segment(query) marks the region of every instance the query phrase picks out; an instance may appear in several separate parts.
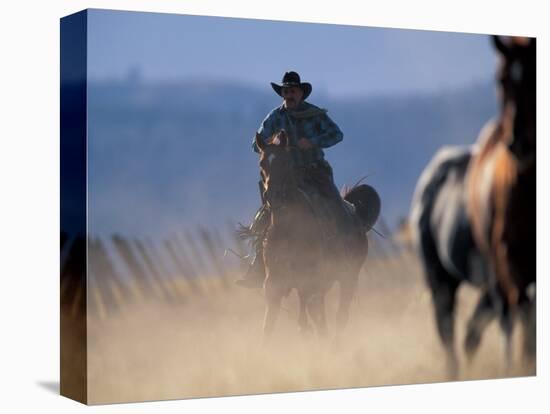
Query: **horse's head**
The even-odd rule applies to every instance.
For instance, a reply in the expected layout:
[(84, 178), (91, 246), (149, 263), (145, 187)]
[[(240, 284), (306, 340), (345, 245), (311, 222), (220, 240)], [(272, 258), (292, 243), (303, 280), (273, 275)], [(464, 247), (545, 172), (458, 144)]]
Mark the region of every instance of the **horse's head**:
[(262, 177), (264, 189), (264, 197), (266, 201), (272, 208), (280, 205), (288, 199), (290, 189), (292, 184), (295, 184), (294, 165), (292, 152), (296, 149), (290, 146), (288, 135), (285, 130), (281, 130), (273, 135), (265, 142), (260, 135), (256, 133), (256, 144), (260, 152), (260, 169)]
[(497, 76), (501, 105), (502, 117), (501, 121), (510, 138), (509, 145), (510, 150), (521, 164), (534, 159), (536, 147), (536, 40), (532, 38), (512, 37), (506, 40), (498, 36), (493, 36), (494, 45), (501, 57), (501, 64)]

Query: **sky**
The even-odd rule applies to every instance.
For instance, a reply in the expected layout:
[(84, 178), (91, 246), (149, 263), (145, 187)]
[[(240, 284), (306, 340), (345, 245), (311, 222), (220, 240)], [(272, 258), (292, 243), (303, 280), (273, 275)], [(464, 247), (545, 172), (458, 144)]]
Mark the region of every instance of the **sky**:
[(294, 70), (300, 73), (302, 80), (312, 83), (315, 90), (334, 97), (428, 93), (449, 89), (457, 89), (493, 77), (496, 58), (487, 35), (336, 25), (154, 13), (93, 10), (89, 11), (88, 36), (88, 73), (90, 79), (123, 79), (132, 71), (137, 72), (145, 80), (206, 79), (240, 82), (253, 87), (270, 89), (269, 82), (280, 82), (285, 71)]
[[(411, 106), (424, 101), (416, 95), (449, 90), (458, 90), (477, 84), (470, 92), (494, 77), (496, 56), (488, 36), (467, 34), (304, 23), (150, 13), (91, 10), (88, 17), (88, 80), (125, 79), (137, 70), (144, 81), (197, 80), (232, 81), (263, 91), (273, 99), (273, 106), (280, 104), (268, 82), (280, 82), (284, 71), (297, 70), (313, 87), (312, 104), (330, 102), (329, 111), (346, 135), (345, 142), (327, 151), (327, 157), (335, 168), (337, 184), (353, 183), (363, 176), (374, 173), (372, 181), (384, 199), (384, 216), (405, 215), (409, 205), (390, 192), (412, 192), (414, 185), (402, 191), (398, 160), (402, 157), (413, 158), (407, 151), (421, 151), (414, 142), (416, 133), (430, 137), (430, 122), (424, 122), (430, 107), (419, 104), (420, 112), (399, 107), (405, 113), (392, 122), (403, 122), (404, 128), (385, 128), (384, 122), (392, 103), (403, 102)], [(89, 91), (89, 166), (91, 229), (102, 232), (119, 231), (125, 234), (163, 232), (188, 222), (211, 223), (210, 216), (247, 222), (257, 207), (257, 155), (251, 151), (250, 141), (265, 112), (225, 125), (228, 114), (232, 114), (233, 98), (222, 95), (210, 110), (221, 110), (219, 118), (210, 113), (212, 124), (204, 123), (201, 117), (180, 116), (202, 96), (195, 90), (190, 92), (191, 99), (170, 103), (165, 88), (149, 88), (160, 94), (149, 102), (147, 95), (114, 90), (97, 83)], [(371, 118), (373, 114), (355, 113), (353, 118), (339, 117), (335, 109), (339, 97), (345, 104), (351, 96), (366, 98), (373, 95), (391, 96), (389, 108), (379, 99), (380, 110), (374, 112), (381, 122)], [(467, 118), (458, 108), (454, 125), (445, 112), (441, 121), (449, 130), (436, 130), (442, 137), (453, 136), (453, 128), (468, 131)], [(220, 122), (225, 133), (235, 143), (226, 152), (207, 143), (215, 144), (220, 136)], [(386, 143), (387, 136), (401, 130), (400, 149)], [(236, 200), (232, 205), (215, 203), (222, 190)], [(241, 110), (262, 105), (260, 98), (239, 104)], [(128, 102), (127, 109), (113, 105), (113, 93), (120, 93), (121, 102)], [(226, 173), (236, 160), (243, 163), (231, 176)], [(430, 95), (429, 99), (444, 105), (446, 101)], [(466, 133), (466, 143), (474, 139), (476, 133)], [(140, 91), (140, 82), (126, 84)], [(381, 169), (380, 159), (387, 160), (387, 169)], [(411, 112), (422, 119), (410, 119)], [(187, 91), (180, 85), (177, 94)], [(237, 158), (234, 150), (243, 152)], [(252, 93), (241, 96), (262, 96)], [(440, 96), (461, 96), (453, 93)], [(241, 190), (242, 197), (234, 197)]]

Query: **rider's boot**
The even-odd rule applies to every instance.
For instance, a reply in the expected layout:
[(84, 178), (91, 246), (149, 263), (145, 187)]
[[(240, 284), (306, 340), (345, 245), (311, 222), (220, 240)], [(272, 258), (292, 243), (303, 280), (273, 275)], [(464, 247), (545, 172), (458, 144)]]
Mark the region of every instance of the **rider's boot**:
[(262, 288), (265, 277), (265, 270), (263, 256), (263, 234), (264, 236), (269, 223), (269, 213), (266, 205), (264, 203), (256, 214), (249, 230), (260, 239), (255, 241), (255, 256), (247, 271), (242, 278), (236, 281), (237, 285), (248, 288)]
[(247, 271), (243, 277), (235, 282), (239, 286), (247, 288), (262, 288), (264, 283), (265, 275), (265, 270), (263, 258), (263, 250), (259, 242), (260, 246), (256, 250), (255, 256)]

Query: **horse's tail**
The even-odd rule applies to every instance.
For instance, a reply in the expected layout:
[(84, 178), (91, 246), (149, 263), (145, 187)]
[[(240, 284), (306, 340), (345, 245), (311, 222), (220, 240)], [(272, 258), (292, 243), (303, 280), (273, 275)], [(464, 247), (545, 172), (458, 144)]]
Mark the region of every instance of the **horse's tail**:
[(357, 215), (366, 231), (370, 230), (376, 222), (379, 216), (381, 208), (381, 201), (378, 194), (374, 188), (366, 184), (358, 184), (345, 192), (343, 198), (354, 206)]

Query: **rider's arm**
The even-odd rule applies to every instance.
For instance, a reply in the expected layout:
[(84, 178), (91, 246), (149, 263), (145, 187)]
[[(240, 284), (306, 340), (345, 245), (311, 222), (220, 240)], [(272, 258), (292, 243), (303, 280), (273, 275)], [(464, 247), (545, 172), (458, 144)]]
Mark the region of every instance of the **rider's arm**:
[(321, 115), (319, 121), (319, 128), (320, 134), (315, 136), (309, 137), (310, 142), (314, 145), (323, 148), (331, 147), (339, 142), (343, 140), (343, 134), (339, 127), (332, 120), (329, 116), (325, 114)]
[[(274, 134), (274, 124), (275, 110), (272, 110), (266, 117), (263, 121), (257, 132), (262, 138), (265, 141)], [(253, 150), (256, 152), (260, 152), (256, 145), (255, 136), (253, 137), (252, 144)]]

